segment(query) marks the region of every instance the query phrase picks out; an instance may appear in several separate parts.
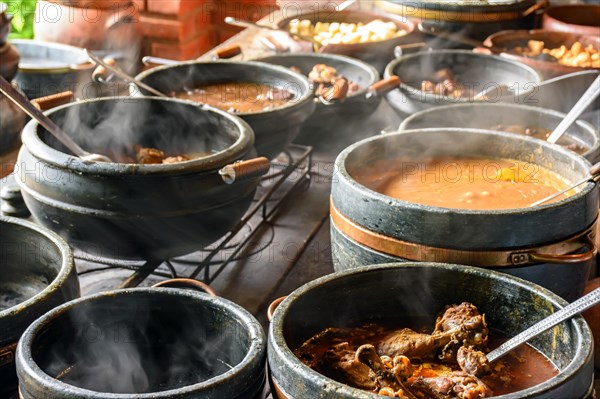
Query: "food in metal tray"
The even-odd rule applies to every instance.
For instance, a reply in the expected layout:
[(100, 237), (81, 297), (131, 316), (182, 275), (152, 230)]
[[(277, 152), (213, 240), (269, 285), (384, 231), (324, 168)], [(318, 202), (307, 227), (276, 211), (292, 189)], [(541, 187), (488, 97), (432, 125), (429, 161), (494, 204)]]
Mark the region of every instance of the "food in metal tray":
[(304, 37), (310, 37), (319, 44), (323, 46), (330, 44), (351, 44), (375, 42), (386, 40), (406, 34), (407, 32), (401, 29), (393, 22), (386, 22), (376, 19), (366, 24), (362, 23), (317, 22), (313, 24), (313, 22), (307, 19), (301, 20), (297, 19), (290, 21), (289, 28), (290, 33)]

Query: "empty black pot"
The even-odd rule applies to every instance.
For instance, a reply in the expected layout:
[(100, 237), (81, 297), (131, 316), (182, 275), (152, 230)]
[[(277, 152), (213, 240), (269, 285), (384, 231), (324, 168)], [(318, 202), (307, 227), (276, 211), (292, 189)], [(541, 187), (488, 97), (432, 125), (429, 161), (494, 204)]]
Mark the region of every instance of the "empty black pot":
[(80, 295), (79, 285), (71, 251), (66, 242), (57, 235), (37, 225), (14, 218), (0, 217), (0, 397), (17, 388), (17, 379), (15, 367), (15, 353), (17, 342), (24, 331), (33, 321), (51, 309)]
[[(204, 62), (192, 61), (169, 66), (157, 67), (141, 73), (135, 78), (164, 93), (178, 92), (186, 88), (195, 88), (205, 84), (214, 84), (232, 82), (262, 84), (289, 91), (295, 96), (286, 105), (275, 109), (257, 112), (245, 112), (235, 113), (250, 125), (255, 135), (255, 145), (258, 155), (271, 159), (275, 157), (297, 136), (304, 121), (310, 117), (315, 108), (311, 86), (306, 78), (286, 68), (265, 63), (224, 61)], [(132, 95), (147, 94), (144, 89), (132, 88)]]
[(40, 318), (27, 329), (17, 348), (17, 365), (20, 389), (23, 399), (117, 399), (169, 399), (258, 399), (265, 383), (266, 340), (260, 324), (243, 308), (227, 300), (191, 290), (168, 288), (141, 288), (103, 293), (72, 301), (51, 311)]
[(91, 255), (115, 258), (152, 258), (163, 259), (195, 251), (220, 238), (238, 222), (249, 207), (261, 177), (251, 174), (228, 185), (218, 172), (226, 165), (255, 156), (253, 133), (249, 126), (237, 117), (211, 107), (176, 99), (122, 97), (97, 99), (69, 104), (49, 111), (48, 116), (60, 125), (85, 149), (93, 153), (131, 149), (135, 145), (158, 148), (168, 153), (183, 154), (206, 151), (209, 155), (179, 163), (147, 165), (118, 163), (86, 162), (71, 155), (34, 121), (28, 124), (23, 133), (23, 146), (19, 155), (16, 177), (27, 206), (37, 221), (62, 235), (70, 243)]
[[(483, 313), (489, 326), (509, 336), (513, 336), (564, 306), (566, 302), (545, 289), (520, 279), (483, 269), (436, 263), (409, 263), (364, 267), (350, 271), (336, 273), (313, 281), (299, 288), (280, 304), (274, 313), (269, 330), (268, 362), (273, 381), (279, 389), (277, 398), (284, 399), (320, 398), (325, 399), (376, 399), (380, 396), (353, 388), (330, 379), (305, 366), (292, 352), (313, 335), (329, 327), (349, 327), (372, 323), (402, 327), (411, 321), (418, 323), (435, 321), (436, 315), (447, 306), (467, 301), (472, 303)], [(587, 324), (580, 315), (532, 339), (530, 344), (550, 359), (559, 370), (558, 376), (531, 388), (515, 393), (496, 397), (504, 399), (524, 399), (585, 398), (591, 394), (593, 379), (593, 348), (591, 332)]]

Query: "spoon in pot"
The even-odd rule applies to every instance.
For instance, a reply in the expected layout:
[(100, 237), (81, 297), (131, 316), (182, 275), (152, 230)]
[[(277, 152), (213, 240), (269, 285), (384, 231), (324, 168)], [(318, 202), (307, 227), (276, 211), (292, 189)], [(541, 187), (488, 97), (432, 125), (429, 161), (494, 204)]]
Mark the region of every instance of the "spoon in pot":
[(29, 116), (34, 119), (50, 133), (71, 152), (78, 157), (85, 161), (100, 162), (114, 162), (108, 157), (103, 155), (90, 153), (84, 150), (56, 124), (13, 87), (10, 83), (0, 76), (0, 91), (3, 93)]
[(562, 322), (569, 319), (578, 314), (600, 303), (600, 288), (597, 288), (588, 294), (575, 301), (525, 330), (504, 343), (486, 355), (487, 360), (491, 363), (503, 356), (513, 349)]
[(600, 94), (600, 74), (585, 92), (565, 117), (554, 130), (547, 140), (550, 143), (556, 143), (558, 140), (577, 119), (588, 107)]
[(535, 202), (529, 205), (530, 207), (540, 205), (549, 201), (579, 186), (588, 182), (596, 182), (600, 181), (600, 162), (593, 165), (590, 169), (590, 176), (580, 180), (575, 183), (571, 184), (569, 187), (542, 199)]
[(85, 49), (86, 54), (93, 62), (109, 71), (113, 73), (120, 78), (124, 80), (134, 84), (158, 97), (169, 97), (163, 93), (144, 83), (132, 77), (124, 72), (120, 69), (109, 64), (89, 50)]

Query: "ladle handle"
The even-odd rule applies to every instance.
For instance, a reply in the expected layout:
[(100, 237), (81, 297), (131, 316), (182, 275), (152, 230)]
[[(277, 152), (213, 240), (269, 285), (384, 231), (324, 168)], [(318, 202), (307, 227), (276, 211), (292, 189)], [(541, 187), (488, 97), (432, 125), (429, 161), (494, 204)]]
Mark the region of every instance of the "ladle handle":
[(598, 288), (548, 317), (530, 327), (504, 343), (486, 355), (487, 358), (490, 363), (501, 357), (516, 347), (562, 322), (600, 303), (600, 288)]
[(161, 97), (167, 97), (166, 95), (146, 84), (130, 76), (119, 69), (110, 65), (99, 57), (90, 51), (86, 49), (85, 51), (88, 57), (97, 64), (103, 67), (107, 70), (113, 73), (120, 78), (128, 82), (132, 83), (156, 96)]
[(399, 87), (401, 83), (400, 77), (393, 75), (388, 78), (379, 81), (370, 86), (366, 95), (367, 99), (375, 96), (379, 96), (391, 91)]
[(251, 27), (276, 31), (280, 31), (282, 29), (278, 28), (272, 27), (271, 26), (258, 24), (250, 21), (236, 19), (236, 18), (227, 16), (229, 17), (225, 17), (224, 22), (227, 24), (240, 27), (246, 28)]
[(218, 171), (225, 183), (231, 184), (237, 181), (246, 180), (262, 176), (268, 172), (270, 168), (270, 161), (265, 157), (250, 159), (251, 160), (239, 161), (225, 166)]
[(42, 126), (75, 155), (79, 157), (83, 157), (91, 155), (85, 151), (67, 135), (50, 119), (45, 115), (20, 93), (6, 80), (0, 75), (0, 91), (3, 93), (32, 118), (38, 121)]
[(180, 61), (169, 59), (157, 57), (149, 56), (144, 56), (142, 59), (143, 64), (148, 66), (153, 64), (158, 65), (175, 65), (182, 62), (183, 61)]
[(556, 143), (558, 140), (566, 131), (598, 96), (600, 93), (600, 74), (592, 83), (579, 100), (569, 112), (567, 115), (554, 130), (547, 140), (550, 143)]

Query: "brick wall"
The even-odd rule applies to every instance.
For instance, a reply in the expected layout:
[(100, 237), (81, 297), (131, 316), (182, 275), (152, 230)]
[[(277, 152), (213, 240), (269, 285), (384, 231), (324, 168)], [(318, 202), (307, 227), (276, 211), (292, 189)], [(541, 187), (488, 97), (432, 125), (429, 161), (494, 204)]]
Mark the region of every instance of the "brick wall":
[(227, 16), (256, 21), (266, 16), (277, 9), (276, 0), (133, 0), (140, 11), (140, 21), (144, 38), (144, 54), (173, 59), (184, 60), (196, 58), (235, 34), (242, 29), (225, 24), (223, 20)]

